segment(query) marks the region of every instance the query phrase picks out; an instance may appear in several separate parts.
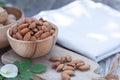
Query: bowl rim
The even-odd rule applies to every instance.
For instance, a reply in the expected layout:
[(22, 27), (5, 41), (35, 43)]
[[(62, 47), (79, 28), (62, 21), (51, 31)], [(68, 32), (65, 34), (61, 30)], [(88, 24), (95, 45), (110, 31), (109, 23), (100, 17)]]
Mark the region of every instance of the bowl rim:
[[(7, 37), (14, 41), (21, 42), (29, 43), (40, 42), (47, 40), (51, 38), (56, 35), (58, 35), (58, 27), (54, 24), (50, 22), (49, 23), (54, 26), (55, 30), (55, 33), (48, 37), (44, 39), (39, 40), (27, 41), (19, 40), (15, 39), (12, 37), (11, 37), (9, 33), (10, 29), (16, 26), (16, 24), (13, 26), (8, 28), (7, 33)], [(9, 40), (9, 39), (8, 38), (8, 40)]]
[(21, 14), (20, 18), (17, 20), (13, 23), (6, 25), (5, 25), (1, 27), (0, 28), (1, 29), (5, 28), (17, 23), (17, 21), (18, 23), (20, 19), (21, 21), (21, 18), (24, 18), (24, 14), (22, 9), (14, 7), (10, 7), (4, 6), (2, 7), (5, 8), (17, 9)]

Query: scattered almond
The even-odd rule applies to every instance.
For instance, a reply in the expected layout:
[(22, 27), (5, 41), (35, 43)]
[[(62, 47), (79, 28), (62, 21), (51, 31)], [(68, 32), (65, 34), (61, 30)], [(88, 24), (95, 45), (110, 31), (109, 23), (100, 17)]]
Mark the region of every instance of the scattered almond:
[(67, 55), (66, 58), (66, 62), (71, 62), (72, 60), (71, 56), (69, 55)]
[(81, 66), (78, 68), (78, 69), (82, 71), (85, 71), (90, 69), (90, 65), (86, 64)]
[(78, 63), (76, 64), (76, 68), (80, 68), (78, 67), (82, 66), (86, 64), (83, 62)]
[(69, 66), (75, 67), (75, 64), (71, 62), (66, 64)]
[(58, 67), (56, 69), (56, 71), (62, 71), (62, 70), (64, 66), (64, 64), (62, 64), (58, 65)]
[(52, 64), (52, 68), (55, 69), (60, 65), (60, 62), (56, 62)]
[(62, 69), (65, 70), (73, 70), (75, 69), (71, 66), (66, 66)]
[(62, 80), (70, 80), (71, 78), (70, 77), (74, 75), (75, 75), (75, 71), (73, 70), (77, 69), (81, 71), (86, 71), (90, 69), (90, 65), (88, 64), (84, 64), (86, 63), (82, 60), (78, 59), (72, 61), (72, 57), (69, 55), (65, 56), (64, 56), (60, 58), (60, 60), (56, 57), (51, 57), (49, 60), (53, 62), (56, 62), (52, 64), (52, 68), (55, 69), (57, 70), (55, 71), (62, 71), (61, 78), (62, 76)]
[(75, 72), (72, 70), (66, 70), (62, 72), (65, 73), (66, 73), (71, 76), (75, 75)]
[(59, 61), (59, 58), (58, 58), (54, 56), (48, 59), (50, 60), (48, 61), (55, 62)]
[(71, 80), (70, 77), (67, 73), (63, 73), (61, 74), (62, 80)]
[(67, 60), (66, 59), (65, 57), (61, 57), (60, 62), (63, 63)]

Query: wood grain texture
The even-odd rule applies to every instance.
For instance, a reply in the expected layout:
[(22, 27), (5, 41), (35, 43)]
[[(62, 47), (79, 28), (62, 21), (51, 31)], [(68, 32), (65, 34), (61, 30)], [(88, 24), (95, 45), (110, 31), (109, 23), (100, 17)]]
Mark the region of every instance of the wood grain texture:
[[(85, 61), (85, 63), (87, 63), (91, 65), (91, 67), (89, 71), (84, 71), (84, 72), (77, 70), (75, 72), (75, 76), (72, 77), (71, 80), (92, 80), (93, 77), (98, 77), (100, 76), (96, 73), (95, 72), (99, 67), (99, 65), (95, 62), (85, 57), (70, 51), (58, 46), (54, 46), (54, 47), (50, 53), (44, 56), (34, 59), (32, 59), (32, 62), (35, 63), (39, 63), (43, 64), (47, 66), (47, 71), (45, 73), (37, 75), (38, 76), (44, 78), (46, 80), (62, 80), (60, 75), (62, 74), (59, 72), (54, 71), (56, 70), (51, 69), (51, 65), (52, 63), (47, 60), (52, 56), (55, 56), (59, 57), (69, 55), (71, 55), (74, 61), (76, 59), (81, 59)], [(1, 58), (3, 63), (6, 64), (11, 63), (17, 60), (21, 60), (20, 61), (24, 59), (24, 58), (21, 57), (16, 54), (15, 53), (13, 50), (11, 50), (7, 52), (3, 55), (2, 56)]]

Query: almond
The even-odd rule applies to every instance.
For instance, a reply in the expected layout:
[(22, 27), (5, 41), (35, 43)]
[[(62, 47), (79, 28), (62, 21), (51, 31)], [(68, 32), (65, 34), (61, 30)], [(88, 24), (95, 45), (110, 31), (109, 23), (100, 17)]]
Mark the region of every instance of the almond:
[(50, 30), (50, 33), (53, 34), (55, 33), (55, 30)]
[(29, 39), (32, 41), (34, 41), (38, 39), (34, 36), (33, 36)]
[(86, 64), (83, 62), (78, 63), (76, 64), (76, 68), (80, 68), (78, 67), (82, 66)]
[(32, 29), (33, 32), (37, 32), (40, 31), (36, 28)]
[(43, 33), (44, 32), (48, 31), (47, 27), (43, 25), (42, 28)]
[(67, 55), (66, 58), (66, 62), (71, 62), (72, 60), (71, 56), (69, 55)]
[(36, 23), (34, 22), (30, 24), (29, 27), (31, 29), (37, 28), (36, 27)]
[(49, 23), (48, 22), (44, 22), (43, 25), (45, 26), (49, 26)]
[(65, 57), (61, 57), (60, 62), (63, 63), (67, 60), (66, 59)]
[(64, 67), (64, 64), (62, 64), (58, 65), (58, 67), (56, 69), (56, 71), (62, 71)]
[(66, 64), (69, 66), (75, 67), (75, 64), (71, 62)]
[(25, 23), (31, 23), (32, 21), (32, 19), (30, 18), (25, 18)]
[(38, 38), (40, 38), (43, 32), (41, 29), (39, 32), (38, 30), (37, 34), (36, 32), (34, 36)]
[(37, 25), (42, 26), (43, 25), (43, 21), (35, 21), (35, 22)]
[(42, 27), (40, 26), (36, 26), (38, 30), (42, 30)]
[(60, 62), (56, 62), (52, 64), (52, 68), (55, 69), (60, 65)]
[(11, 36), (14, 38), (17, 39), (17, 38), (15, 34)]
[(65, 70), (73, 70), (75, 69), (71, 66), (66, 66), (62, 69)]
[(65, 73), (66, 73), (71, 76), (75, 75), (75, 72), (72, 70), (66, 70), (62, 72)]
[(18, 29), (23, 30), (21, 29), (28, 28), (26, 27), (30, 24), (25, 23), (20, 25), (19, 24)]
[(30, 32), (26, 33), (23, 39), (25, 41), (26, 41), (30, 40), (31, 36)]
[(80, 66), (78, 69), (82, 71), (86, 71), (90, 69), (90, 65), (89, 64), (85, 64), (85, 65)]
[(48, 59), (50, 60), (48, 61), (55, 62), (59, 61), (59, 58), (58, 58), (54, 56)]
[(17, 31), (16, 36), (18, 40), (23, 40), (23, 39), (22, 35), (18, 32)]
[(19, 32), (23, 35), (25, 35), (28, 31), (29, 33), (29, 28), (25, 28), (23, 29)]
[(16, 34), (18, 30), (17, 31), (17, 27), (14, 27), (11, 29), (13, 34)]
[(61, 74), (62, 80), (71, 80), (70, 77), (67, 73), (63, 73)]
[(41, 39), (43, 39), (49, 37), (51, 35), (50, 32), (46, 32), (41, 35)]
[(78, 60), (73, 60), (73, 63), (77, 64), (78, 63), (84, 62), (84, 61), (77, 59)]
[(30, 30), (31, 31), (29, 31), (31, 35), (34, 35), (34, 32)]

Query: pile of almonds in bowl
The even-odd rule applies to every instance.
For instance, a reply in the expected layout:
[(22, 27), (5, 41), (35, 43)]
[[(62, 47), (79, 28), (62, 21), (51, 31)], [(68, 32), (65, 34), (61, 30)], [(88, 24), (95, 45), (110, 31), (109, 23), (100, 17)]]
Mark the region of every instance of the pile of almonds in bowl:
[(44, 39), (52, 35), (53, 33), (54, 35), (55, 30), (54, 26), (53, 26), (48, 22), (45, 20), (42, 19), (44, 18), (41, 18), (38, 20), (34, 18), (27, 18), (24, 20), (25, 21), (21, 23), (14, 27), (10, 30), (10, 35), (14, 38), (18, 40), (31, 41)]
[(34, 18), (26, 18), (20, 23), (18, 23), (13, 26), (10, 27), (7, 31), (7, 37), (10, 44), (10, 45), (15, 52), (19, 55), (26, 58), (36, 58), (42, 56), (43, 56), (49, 53), (53, 47), (55, 45), (58, 33), (58, 29), (56, 25), (47, 21), (42, 18), (41, 18), (38, 20)]
[(55, 56), (50, 57), (49, 60), (50, 61), (55, 63), (52, 64), (52, 68), (56, 70), (58, 72), (62, 71), (61, 76), (63, 80), (71, 80), (70, 76), (74, 76), (75, 74), (75, 70), (77, 69), (81, 71), (86, 71), (90, 69), (90, 65), (85, 63), (84, 61), (79, 59), (73, 60), (72, 61), (72, 57), (69, 55), (65, 56), (64, 56), (60, 58), (59, 58)]

